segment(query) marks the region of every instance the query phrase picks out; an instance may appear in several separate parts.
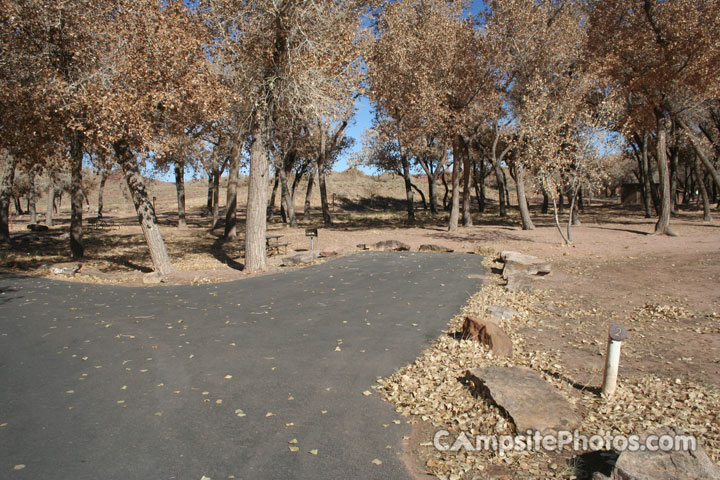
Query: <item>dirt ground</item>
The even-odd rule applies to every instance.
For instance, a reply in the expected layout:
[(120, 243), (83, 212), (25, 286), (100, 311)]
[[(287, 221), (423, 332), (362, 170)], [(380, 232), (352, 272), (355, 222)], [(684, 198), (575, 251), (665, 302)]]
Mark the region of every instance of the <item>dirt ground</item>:
[[(445, 213), (435, 217), (420, 209), (416, 226), (407, 226), (401, 203), (372, 194), (375, 204), (340, 197), (334, 210), (334, 226), (324, 228), (316, 200), (309, 220), (301, 216), (298, 228), (286, 227), (275, 214), (267, 233), (282, 235), (282, 242), (288, 242), (288, 255), (311, 248), (304, 229), (319, 228), (315, 248), (349, 254), (359, 250), (358, 245), (392, 239), (408, 243), (413, 251), (425, 244), (438, 244), (460, 252), (493, 256), (502, 250), (513, 250), (541, 257), (552, 263), (553, 273), (542, 280), (541, 288), (548, 291), (536, 322), (519, 330), (529, 350), (554, 352), (562, 364), (562, 370), (578, 384), (598, 386), (602, 380), (602, 357), (605, 353), (608, 325), (618, 322), (626, 327), (630, 336), (623, 346), (622, 377), (639, 378), (650, 374), (680, 382), (690, 381), (718, 388), (720, 381), (720, 221), (703, 222), (700, 212), (683, 209), (671, 219), (677, 237), (653, 236), (654, 219), (645, 219), (639, 209), (622, 207), (612, 202), (593, 202), (580, 217), (583, 224), (572, 228), (573, 244), (565, 247), (550, 215), (533, 210), (536, 230), (521, 231), (516, 211), (511, 210), (509, 218), (499, 219), (492, 205), (485, 214), (474, 214), (474, 226), (447, 233)], [(187, 230), (174, 227), (177, 218), (168, 195), (158, 207), (161, 229), (178, 274), (168, 280), (172, 283), (206, 283), (244, 278), (242, 241), (224, 242), (220, 239), (221, 230), (209, 231), (210, 220), (202, 214), (204, 184), (190, 185)], [(151, 262), (139, 227), (127, 204), (111, 203), (102, 222), (88, 223), (85, 237), (87, 255), (80, 272), (67, 280), (127, 285), (142, 284), (143, 274), (151, 271)], [(69, 229), (69, 212), (63, 211), (49, 232), (32, 233), (27, 230), (28, 216), (13, 217), (11, 225), (16, 247), (0, 247), (0, 271), (52, 277), (47, 266), (67, 261), (68, 241), (60, 236)], [(282, 256), (270, 257), (270, 272), (282, 270)], [(720, 429), (717, 416), (713, 422), (715, 430)]]
[[(654, 219), (645, 219), (639, 210), (595, 203), (584, 210), (580, 226), (572, 227), (573, 244), (565, 247), (550, 215), (534, 212), (535, 230), (520, 230), (514, 210), (505, 220), (492, 211), (475, 215), (474, 226), (447, 233), (445, 213), (436, 218), (420, 209), (416, 226), (406, 226), (403, 212), (387, 208), (362, 211), (335, 208), (333, 227), (323, 227), (317, 206), (307, 222), (301, 216), (298, 228), (286, 227), (275, 214), (267, 233), (282, 235), (281, 241), (288, 244), (288, 255), (311, 248), (304, 229), (318, 228), (317, 250), (335, 250), (344, 255), (358, 251), (358, 246), (392, 238), (408, 244), (414, 251), (424, 244), (438, 244), (460, 252), (492, 255), (502, 250), (514, 250), (542, 257), (553, 263), (553, 274), (545, 278), (543, 287), (554, 292), (547, 307), (546, 332), (526, 331), (528, 342), (538, 348), (559, 349), (568, 365), (587, 365), (605, 349), (607, 327), (611, 322), (624, 324), (635, 341), (627, 343), (625, 370), (641, 372), (655, 370), (659, 364), (668, 375), (696, 377), (720, 385), (720, 221), (704, 222), (698, 212), (682, 211), (671, 220), (678, 237), (652, 236)], [(222, 242), (220, 229), (209, 232), (210, 219), (201, 215), (203, 184), (189, 188), (188, 229), (178, 229), (171, 202), (158, 207), (163, 236), (178, 274), (168, 281), (172, 283), (206, 283), (244, 278), (242, 241)], [(134, 216), (120, 205), (111, 203), (102, 222), (86, 221), (86, 253), (81, 272), (68, 280), (112, 284), (141, 284), (143, 274), (152, 270), (144, 239)], [(48, 233), (27, 231), (28, 215), (15, 217), (10, 225), (16, 242), (14, 249), (0, 248), (0, 270), (32, 275), (52, 276), (47, 266), (68, 261), (68, 240), (60, 236), (68, 230), (69, 214), (63, 210)], [(591, 383), (601, 371), (577, 367), (578, 378)], [(270, 272), (281, 270), (282, 255), (269, 258)]]

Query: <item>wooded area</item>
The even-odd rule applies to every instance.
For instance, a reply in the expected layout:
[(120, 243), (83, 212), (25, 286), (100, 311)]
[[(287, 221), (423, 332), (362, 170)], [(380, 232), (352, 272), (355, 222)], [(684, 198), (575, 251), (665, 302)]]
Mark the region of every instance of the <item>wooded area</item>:
[[(9, 215), (11, 202), (19, 214), (23, 196), (35, 224), (39, 191), (47, 197), (46, 225), (51, 225), (57, 194), (67, 190), (71, 200), (70, 254), (75, 260), (84, 257), (83, 205), (88, 202), (82, 166), (92, 166), (100, 181), (97, 217), (102, 217), (102, 185), (115, 168), (122, 172), (156, 271), (165, 276), (173, 271), (141, 169), (175, 172), (179, 229), (186, 227), (184, 177), (188, 171), (201, 172), (208, 181), (206, 214), (229, 242), (238, 237), (238, 177), (243, 167), (249, 170), (243, 240), (246, 272), (263, 271), (267, 265), (265, 242), (267, 222), (279, 191), (283, 222), (296, 227), (295, 194), (303, 179), (306, 217), (317, 178), (324, 225), (333, 224), (326, 175), (354, 143), (347, 133), (358, 97), (367, 96), (375, 110), (373, 124), (349, 163), (399, 174), (405, 185), (408, 224), (415, 221), (415, 192), (436, 216), (442, 213), (438, 181), (445, 185), (449, 232), (472, 225), (473, 195), (482, 213), (489, 179), (497, 187), (499, 217), (507, 216), (507, 173), (512, 177), (523, 229), (534, 229), (527, 192), (542, 194), (544, 212), (553, 206), (558, 230), (567, 244), (583, 198), (614, 192), (629, 177), (639, 185), (646, 218), (657, 215), (656, 234), (674, 235), (670, 218), (680, 205), (701, 204), (706, 222), (720, 196), (720, 0), (635, 0), (489, 1), (472, 10), (467, 2), (436, 0), (371, 1), (203, 0), (189, 4), (176, 0), (4, 0), (0, 14), (0, 238), (10, 244)], [(219, 207), (220, 178), (228, 172), (224, 221)], [(427, 197), (411, 176), (419, 172), (427, 179)], [(567, 227), (561, 229), (559, 209), (569, 203)]]

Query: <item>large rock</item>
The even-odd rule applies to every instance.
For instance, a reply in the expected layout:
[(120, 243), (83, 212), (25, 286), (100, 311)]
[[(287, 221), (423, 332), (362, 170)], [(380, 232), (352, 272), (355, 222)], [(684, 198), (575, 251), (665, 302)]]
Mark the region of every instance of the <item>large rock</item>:
[(424, 244), (419, 247), (418, 252), (435, 252), (448, 253), (452, 253), (454, 250), (444, 246), (433, 244)]
[(551, 273), (551, 264), (533, 256), (511, 251), (502, 251), (499, 256), (504, 263), (503, 274), (503, 278), (507, 280), (505, 287), (508, 291), (515, 292), (529, 291), (533, 289), (534, 278), (546, 275)]
[(165, 281), (163, 275), (158, 272), (150, 272), (143, 275), (143, 283), (150, 285), (156, 285), (161, 283)]
[(503, 274), (503, 278), (507, 279), (511, 276), (518, 274), (531, 275), (548, 275), (551, 271), (551, 267), (550, 263), (537, 263), (529, 265), (511, 260), (507, 260), (504, 265)]
[(282, 261), (283, 265), (290, 266), (308, 264), (314, 262), (318, 257), (318, 253), (311, 251), (309, 252), (301, 252), (291, 256), (283, 257)]
[(322, 258), (329, 258), (333, 257), (338, 256), (342, 253), (342, 250), (338, 248), (326, 248), (321, 251), (319, 255)]
[(61, 263), (59, 264), (55, 264), (50, 267), (50, 272), (55, 275), (63, 275), (72, 276), (80, 270), (82, 266), (81, 264), (75, 264)]
[(518, 273), (510, 276), (507, 278), (507, 282), (505, 286), (505, 290), (512, 292), (530, 292), (536, 285), (538, 281), (538, 277), (536, 276)]
[(462, 339), (475, 340), (488, 347), (496, 356), (503, 357), (511, 357), (513, 352), (513, 346), (512, 341), (508, 335), (494, 322), (487, 320), (480, 320), (476, 318), (468, 316), (464, 322), (462, 332)]
[(533, 432), (537, 431), (543, 434), (551, 434), (561, 431), (572, 431), (581, 425), (581, 418), (573, 409), (569, 402), (551, 384), (544, 380), (534, 371), (526, 367), (488, 367), (469, 370), (466, 375), (473, 381), (478, 392), (506, 411), (515, 424), (517, 434), (524, 434), (529, 430)]
[(388, 251), (410, 251), (410, 246), (402, 242), (395, 240), (385, 240), (370, 245), (362, 244), (357, 245), (358, 248), (365, 250)]
[[(592, 479), (631, 480), (666, 480), (685, 479), (690, 480), (709, 479), (720, 480), (720, 468), (712, 462), (699, 443), (695, 450), (682, 451), (678, 450), (666, 451), (631, 451), (627, 450), (621, 453), (609, 478), (601, 474), (595, 474)], [(664, 426), (640, 436), (640, 445), (645, 447), (647, 438), (650, 434), (656, 437), (651, 443), (654, 447), (658, 445), (657, 439), (666, 435), (674, 438), (685, 434), (675, 427), (669, 426)]]
[(517, 252), (511, 251), (501, 251), (499, 255), (500, 255), (500, 259), (504, 262), (512, 261), (526, 266), (545, 263), (543, 260), (537, 257)]

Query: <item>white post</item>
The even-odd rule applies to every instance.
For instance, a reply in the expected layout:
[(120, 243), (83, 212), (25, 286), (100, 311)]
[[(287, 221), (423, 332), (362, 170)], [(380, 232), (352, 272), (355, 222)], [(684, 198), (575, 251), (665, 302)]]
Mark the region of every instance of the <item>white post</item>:
[(627, 333), (624, 327), (620, 325), (612, 325), (609, 330), (608, 345), (606, 355), (606, 359), (603, 377), (602, 392), (603, 396), (610, 397), (616, 392), (620, 354), (622, 342), (627, 338)]

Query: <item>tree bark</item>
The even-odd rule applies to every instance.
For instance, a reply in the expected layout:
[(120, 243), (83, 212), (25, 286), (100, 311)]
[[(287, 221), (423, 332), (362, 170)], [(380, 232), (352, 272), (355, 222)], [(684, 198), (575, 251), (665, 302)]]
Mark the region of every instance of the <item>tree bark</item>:
[(219, 220), (219, 207), (220, 187), (221, 171), (216, 171), (213, 175), (212, 179), (213, 187), (212, 212), (212, 225), (211, 230), (215, 230), (218, 226)]
[(242, 143), (242, 133), (241, 128), (238, 124), (236, 135), (231, 149), (228, 182), (226, 194), (226, 217), (224, 235), (225, 240), (233, 240), (237, 238), (237, 190)]
[(644, 173), (643, 177), (644, 187), (643, 191), (645, 210), (645, 218), (652, 218), (651, 204), (653, 206), (652, 185), (652, 171), (648, 153), (649, 135), (647, 131), (643, 132), (641, 151), (641, 157)]
[(474, 181), (476, 193), (478, 200), (479, 212), (483, 213), (485, 209), (486, 200), (486, 196), (485, 179), (486, 173), (483, 159), (479, 163), (473, 162)]
[(671, 202), (670, 179), (668, 164), (666, 138), (667, 140), (667, 125), (668, 121), (662, 114), (658, 114), (657, 123), (657, 134), (656, 157), (660, 176), (661, 188), (661, 197), (660, 214), (655, 227), (655, 234), (663, 234), (673, 236), (675, 235), (670, 226)]
[(276, 168), (274, 178), (273, 187), (271, 191), (270, 198), (267, 209), (267, 218), (269, 222), (272, 219), (274, 214), (275, 202), (277, 192), (280, 180), (280, 175), (279, 170), (281, 170)]
[(426, 157), (420, 156), (418, 158), (418, 162), (424, 170), (427, 178), (429, 191), (429, 201), (431, 214), (435, 215), (438, 213), (437, 192), (437, 181), (438, 175), (444, 171), (444, 166), (447, 159), (447, 155), (444, 155), (442, 159), (438, 163), (433, 172), (432, 164)]
[(78, 260), (82, 259), (84, 255), (83, 236), (83, 197), (84, 199), (82, 184), (82, 164), (83, 154), (81, 133), (74, 131), (71, 141), (70, 149), (71, 169), (71, 214), (70, 237), (70, 247), (73, 260)]
[(36, 176), (35, 169), (32, 167), (28, 173), (29, 186), (28, 199), (28, 209), (31, 217), (30, 222), (32, 225), (37, 223), (36, 193), (36, 189), (35, 180)]
[(53, 226), (54, 203), (55, 193), (52, 175), (50, 175), (47, 196), (46, 226), (50, 227)]
[(531, 219), (527, 201), (525, 192), (523, 176), (523, 168), (517, 164), (515, 167), (515, 179), (519, 208), (521, 215), (521, 224), (523, 230), (534, 230), (535, 227)]
[(104, 201), (103, 195), (104, 197), (104, 189), (108, 176), (107, 170), (103, 169), (101, 173), (101, 178), (99, 183), (98, 198), (98, 202), (97, 217), (102, 219), (103, 215)]
[(680, 124), (688, 133), (688, 137), (695, 152), (701, 161), (707, 171), (712, 177), (717, 188), (720, 189), (720, 173), (715, 168), (703, 149), (702, 146), (698, 140), (685, 124), (681, 120)]
[(679, 148), (676, 146), (672, 146), (670, 154), (670, 187), (671, 209), (671, 214), (677, 214), (678, 184), (678, 164)]
[(213, 207), (214, 193), (214, 172), (215, 170), (213, 166), (210, 171), (208, 175), (208, 185), (207, 194), (206, 209), (207, 215), (211, 215)]
[(453, 143), (453, 159), (452, 182), (452, 187), (451, 210), (449, 221), (448, 231), (452, 232), (457, 230), (460, 211), (460, 194), (459, 190), (460, 182), (460, 171), (462, 163), (462, 155), (460, 152), (460, 135), (455, 135)]
[(248, 192), (245, 240), (245, 270), (249, 272), (263, 271), (267, 268), (266, 253), (266, 234), (267, 228), (266, 217), (270, 171), (268, 145), (268, 132), (267, 119), (263, 117), (256, 120), (257, 123), (254, 128), (250, 156), (250, 174)]
[(332, 218), (331, 216), (327, 198), (327, 192), (324, 167), (327, 156), (327, 136), (324, 128), (321, 128), (321, 138), (320, 153), (318, 157), (317, 167), (318, 175), (318, 181), (320, 189), (321, 205), (322, 209), (323, 219), (325, 226), (332, 226)]
[(182, 229), (187, 228), (185, 205), (185, 190), (184, 173), (185, 165), (183, 160), (177, 159), (174, 163), (174, 168), (176, 189), (177, 197), (178, 219), (177, 227)]
[(287, 222), (291, 227), (297, 227), (297, 220), (294, 207), (294, 200), (287, 179), (288, 175), (292, 170), (296, 158), (295, 153), (291, 152), (283, 157), (283, 164), (278, 171), (281, 187), (282, 202), (284, 205)]
[(414, 202), (412, 186), (412, 182), (410, 176), (410, 165), (406, 155), (402, 154), (401, 157), (402, 170), (402, 174), (404, 181), (406, 196), (408, 218), (407, 220), (408, 224), (415, 224)]
[(314, 184), (316, 167), (312, 164), (310, 167), (311, 170), (309, 174), (307, 187), (305, 197), (303, 216), (306, 221), (310, 218), (311, 204), (311, 197)]
[(15, 157), (1, 151), (3, 157), (0, 168), (0, 240), (4, 243), (11, 243), (11, 238), (9, 230), (9, 217), (11, 193), (14, 181), (16, 161)]
[(496, 159), (493, 163), (495, 173), (498, 192), (499, 210), (499, 217), (507, 217), (507, 209), (505, 193), (505, 187), (504, 176), (500, 165), (500, 161)]
[(428, 210), (428, 206), (426, 198), (424, 192), (415, 184), (411, 182), (411, 186), (420, 196), (423, 207), (423, 210), (427, 211)]
[(430, 210), (431, 214), (435, 215), (438, 213), (437, 196), (437, 187), (436, 178), (429, 175), (427, 175), (428, 186), (429, 192), (428, 197), (429, 195), (429, 202)]
[(120, 140), (113, 145), (115, 153), (122, 170), (135, 207), (140, 225), (147, 243), (155, 271), (163, 276), (171, 274), (174, 270), (163, 239), (159, 227), (153, 206), (148, 196), (145, 184), (136, 159), (125, 140)]
[(501, 170), (504, 182), (503, 180), (503, 185), (506, 198), (506, 202), (507, 206), (511, 206), (510, 196), (508, 183), (506, 175), (505, 170)]
[(443, 205), (443, 209), (446, 211), (450, 210), (450, 206), (448, 203), (449, 189), (445, 170), (444, 168), (441, 177), (444, 188)]
[(702, 170), (701, 162), (698, 155), (696, 154), (694, 164), (694, 170), (696, 178), (697, 189), (699, 190), (703, 205), (703, 220), (707, 222), (712, 221), (710, 210), (710, 202), (708, 193), (706, 188), (704, 179), (705, 177), (704, 173)]
[(462, 155), (463, 167), (463, 184), (462, 207), (462, 223), (464, 227), (472, 226), (473, 222), (471, 213), (472, 193), (472, 185), (471, 183), (473, 170), (472, 163), (470, 158), (468, 144), (462, 136), (459, 136), (459, 141), (460, 151)]

